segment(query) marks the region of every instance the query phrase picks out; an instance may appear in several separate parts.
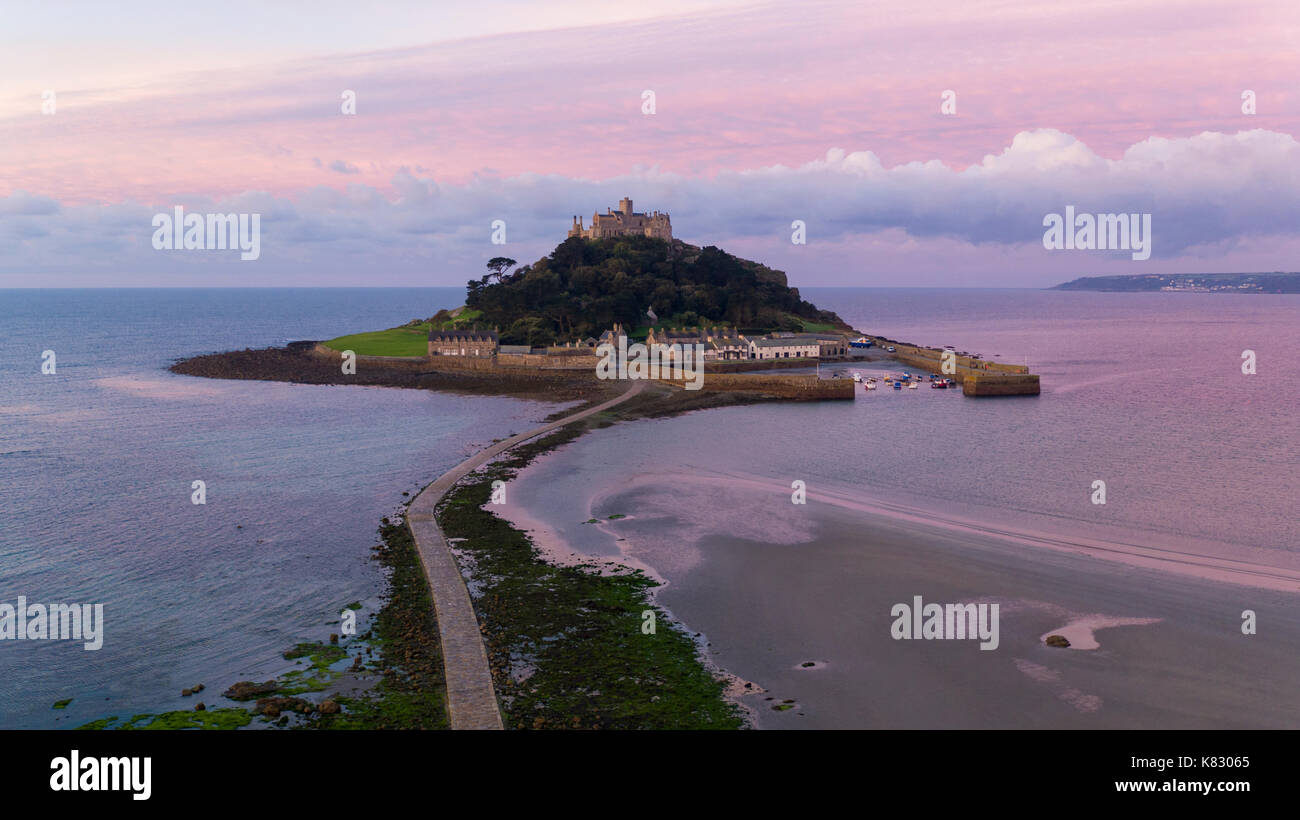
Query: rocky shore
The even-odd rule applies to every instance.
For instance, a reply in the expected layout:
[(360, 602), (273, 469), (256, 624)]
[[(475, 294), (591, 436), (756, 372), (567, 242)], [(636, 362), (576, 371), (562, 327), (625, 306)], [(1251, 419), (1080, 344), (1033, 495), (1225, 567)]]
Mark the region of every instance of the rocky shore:
[(316, 341), (301, 341), (279, 348), (248, 349), (201, 355), (177, 361), (168, 369), (173, 373), (207, 378), (276, 381), (305, 384), (356, 385), (438, 390), (479, 395), (505, 395), (520, 398), (561, 402), (613, 396), (622, 388), (599, 382), (587, 374), (560, 371), (505, 377), (490, 373), (468, 372), (441, 372), (425, 366), (369, 368), (360, 366), (356, 374), (344, 374), (337, 363), (310, 355)]

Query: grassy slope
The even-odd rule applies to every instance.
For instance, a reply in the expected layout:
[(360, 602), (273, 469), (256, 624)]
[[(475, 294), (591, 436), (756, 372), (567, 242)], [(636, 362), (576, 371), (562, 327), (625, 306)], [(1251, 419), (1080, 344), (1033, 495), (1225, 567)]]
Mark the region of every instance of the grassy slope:
[(430, 328), (428, 322), (413, 326), (405, 326), (378, 331), (346, 335), (324, 342), (325, 346), (335, 350), (352, 350), (358, 355), (395, 356), (423, 356), (427, 354), (428, 335)]
[[(333, 350), (351, 350), (358, 355), (393, 356), (427, 356), (427, 335), (434, 326), (430, 321), (383, 330), (345, 335), (322, 343)], [(470, 328), (482, 314), (478, 311), (467, 310), (463, 306), (453, 311), (440, 311), (438, 315), (447, 317), (436, 324), (438, 330)]]

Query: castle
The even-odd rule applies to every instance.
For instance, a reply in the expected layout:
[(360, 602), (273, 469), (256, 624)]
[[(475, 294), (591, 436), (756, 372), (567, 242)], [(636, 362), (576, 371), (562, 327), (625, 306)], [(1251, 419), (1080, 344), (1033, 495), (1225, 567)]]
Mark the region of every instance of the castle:
[(593, 213), (591, 228), (585, 228), (582, 219), (575, 215), (568, 236), (595, 239), (628, 235), (642, 235), (672, 241), (672, 230), (669, 214), (656, 211), (649, 214), (633, 212), (633, 201), (629, 198), (624, 198), (619, 201), (618, 211), (608, 209), (606, 214)]

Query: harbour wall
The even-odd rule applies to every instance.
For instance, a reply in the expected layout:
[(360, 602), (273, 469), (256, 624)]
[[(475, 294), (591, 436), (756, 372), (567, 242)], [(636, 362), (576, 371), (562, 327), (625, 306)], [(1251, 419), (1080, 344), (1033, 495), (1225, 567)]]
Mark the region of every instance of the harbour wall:
[[(812, 374), (752, 375), (721, 373), (711, 373), (706, 370), (700, 389), (704, 391), (728, 391), (755, 392), (798, 400), (854, 399), (854, 381), (847, 379), (821, 379)], [(663, 383), (682, 389), (689, 381), (672, 379), (658, 379)]]
[(1040, 395), (1039, 375), (1033, 374), (1011, 374), (969, 373), (962, 383), (963, 395), (976, 397), (989, 396), (1007, 396)]
[(897, 359), (913, 367), (945, 376), (962, 385), (963, 395), (975, 397), (990, 396), (1037, 395), (1041, 392), (1039, 375), (1030, 374), (1027, 366), (992, 362), (961, 355), (955, 356), (955, 369), (953, 373), (944, 373), (942, 369), (942, 350), (893, 343), (897, 351), (894, 355)]
[[(475, 372), (517, 379), (545, 379), (547, 374), (559, 371), (586, 372), (595, 378), (597, 357), (592, 354), (498, 354), (494, 357), (461, 357), (457, 356), (409, 357), (357, 356), (358, 366), (376, 366), (420, 372), (438, 371)], [(819, 379), (815, 374), (754, 374), (715, 372), (706, 365), (702, 390), (752, 392), (799, 400), (854, 399), (854, 383), (847, 379)], [(311, 351), (312, 355), (334, 361), (341, 360), (341, 353), (317, 343)], [(659, 379), (663, 383), (684, 389), (687, 380)], [(797, 360), (781, 360), (788, 366)]]

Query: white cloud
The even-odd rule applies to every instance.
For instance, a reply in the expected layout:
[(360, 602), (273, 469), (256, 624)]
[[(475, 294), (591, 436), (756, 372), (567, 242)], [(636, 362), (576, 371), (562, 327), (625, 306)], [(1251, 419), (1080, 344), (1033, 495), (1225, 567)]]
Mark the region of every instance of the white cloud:
[[(601, 181), (533, 174), (504, 178), (484, 174), (462, 184), (439, 183), (404, 169), (393, 176), (394, 199), (366, 185), (308, 189), (292, 199), (253, 190), (221, 201), (190, 197), (146, 206), (136, 203), (63, 206), (49, 198), (20, 191), (0, 199), (0, 272), (48, 272), (90, 269), (114, 275), (213, 266), (267, 285), (283, 272), (296, 271), (298, 284), (314, 270), (324, 284), (330, 276), (395, 276), (391, 283), (419, 282), (456, 285), (477, 274), (485, 259), (503, 252), (529, 262), (562, 240), (574, 213), (585, 218), (631, 195), (639, 208), (670, 211), (676, 235), (690, 241), (723, 245), (748, 239), (787, 237), (794, 218), (807, 222), (811, 260), (816, 260), (817, 240), (842, 241), (873, 235), (1029, 249), (1042, 238), (1042, 216), (1073, 204), (1079, 212), (1152, 212), (1155, 258), (1169, 259), (1204, 248), (1221, 248), (1263, 237), (1295, 238), (1300, 232), (1300, 146), (1291, 135), (1260, 130), (1231, 134), (1205, 133), (1182, 139), (1151, 138), (1130, 147), (1118, 160), (1102, 158), (1069, 134), (1043, 129), (1017, 134), (1006, 149), (960, 171), (933, 160), (885, 168), (873, 153), (834, 150), (797, 168), (772, 166), (696, 179), (652, 169)], [(234, 253), (153, 251), (150, 216), (179, 204), (191, 212), (262, 213), (262, 255), (254, 271)], [(489, 244), (491, 222), (505, 219), (510, 244), (503, 248)]]

